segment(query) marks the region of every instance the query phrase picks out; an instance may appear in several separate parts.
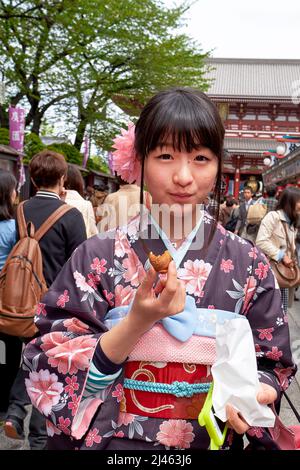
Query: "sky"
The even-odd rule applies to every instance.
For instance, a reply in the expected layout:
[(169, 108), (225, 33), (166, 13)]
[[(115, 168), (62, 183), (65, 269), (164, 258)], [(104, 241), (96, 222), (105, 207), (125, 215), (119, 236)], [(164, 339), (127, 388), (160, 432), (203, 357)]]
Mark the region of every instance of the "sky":
[[(213, 49), (212, 57), (279, 59), (300, 59), (300, 0), (196, 0), (190, 11), (186, 13), (187, 25), (183, 31), (197, 40), (201, 45), (204, 52)], [(163, 0), (169, 6), (179, 3), (179, 0)]]

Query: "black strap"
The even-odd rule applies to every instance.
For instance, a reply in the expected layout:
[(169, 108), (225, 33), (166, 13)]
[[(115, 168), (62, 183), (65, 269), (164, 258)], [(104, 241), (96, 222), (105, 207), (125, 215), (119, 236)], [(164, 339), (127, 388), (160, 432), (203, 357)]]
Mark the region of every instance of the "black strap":
[(283, 394), (289, 404), (297, 419), (300, 424), (300, 416), (294, 405), (285, 391), (283, 391)]

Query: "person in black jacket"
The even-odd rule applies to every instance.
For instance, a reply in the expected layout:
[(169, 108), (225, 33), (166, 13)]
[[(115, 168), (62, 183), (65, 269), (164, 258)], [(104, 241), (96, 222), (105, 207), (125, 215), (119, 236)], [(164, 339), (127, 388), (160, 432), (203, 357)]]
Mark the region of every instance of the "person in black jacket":
[[(65, 204), (61, 198), (64, 192), (64, 183), (67, 172), (67, 164), (63, 156), (47, 149), (35, 155), (30, 162), (29, 168), (31, 179), (37, 190), (36, 195), (24, 203), (24, 213), (26, 222), (31, 221), (36, 230), (43, 224), (58, 207)], [(41, 248), (43, 263), (43, 272), (48, 288), (52, 284), (61, 269), (73, 252), (86, 238), (86, 230), (82, 215), (76, 208), (72, 208), (57, 221), (41, 239), (39, 243)], [(9, 438), (24, 439), (23, 423), (27, 412), (25, 407), (30, 401), (25, 388), (24, 371), (20, 368), (10, 393), (10, 402), (4, 427), (5, 433)], [(37, 410), (33, 407), (29, 425), (29, 442), (32, 450), (45, 449), (47, 440), (45, 420)]]
[(249, 186), (245, 186), (243, 190), (244, 197), (244, 201), (239, 205), (238, 219), (234, 233), (237, 234), (243, 238), (251, 240), (251, 236), (248, 235), (246, 230), (247, 226), (247, 214), (250, 206), (254, 204), (253, 195), (253, 191), (251, 187)]

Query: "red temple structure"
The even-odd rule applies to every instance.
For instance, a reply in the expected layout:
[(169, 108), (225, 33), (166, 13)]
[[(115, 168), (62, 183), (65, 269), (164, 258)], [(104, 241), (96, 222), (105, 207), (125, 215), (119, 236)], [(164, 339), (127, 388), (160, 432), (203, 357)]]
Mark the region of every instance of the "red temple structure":
[[(225, 192), (233, 194), (237, 198), (240, 191), (246, 183), (251, 185), (256, 192), (261, 192), (263, 184), (263, 173), (275, 171), (278, 162), (282, 163), (283, 158), (300, 145), (300, 60), (242, 59), (212, 58), (207, 61), (210, 70), (206, 75), (212, 82), (207, 93), (216, 104), (223, 120), (226, 129), (224, 174), (226, 186)], [(273, 171), (265, 164), (271, 160), (275, 164)], [(277, 154), (277, 149), (280, 144), (280, 154)]]

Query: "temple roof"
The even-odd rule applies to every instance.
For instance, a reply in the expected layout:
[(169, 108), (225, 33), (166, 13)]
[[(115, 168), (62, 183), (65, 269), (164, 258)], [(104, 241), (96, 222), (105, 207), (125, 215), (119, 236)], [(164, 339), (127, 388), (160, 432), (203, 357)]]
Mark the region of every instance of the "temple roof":
[(246, 153), (260, 153), (267, 152), (271, 150), (275, 150), (278, 145), (278, 141), (274, 139), (268, 139), (246, 138), (239, 138), (225, 137), (224, 148), (231, 153), (239, 153), (237, 152)]
[(23, 153), (21, 152), (19, 152), (12, 147), (7, 145), (1, 144), (0, 145), (0, 154), (4, 154), (13, 156), (18, 157), (19, 155), (23, 155)]
[(214, 80), (211, 85), (207, 93), (211, 97), (242, 97), (254, 99), (275, 98), (281, 100), (292, 102), (293, 86), (297, 89), (297, 98), (300, 98), (300, 60), (268, 59), (241, 59), (219, 58), (209, 58), (206, 63), (213, 69), (205, 74), (206, 77)]

